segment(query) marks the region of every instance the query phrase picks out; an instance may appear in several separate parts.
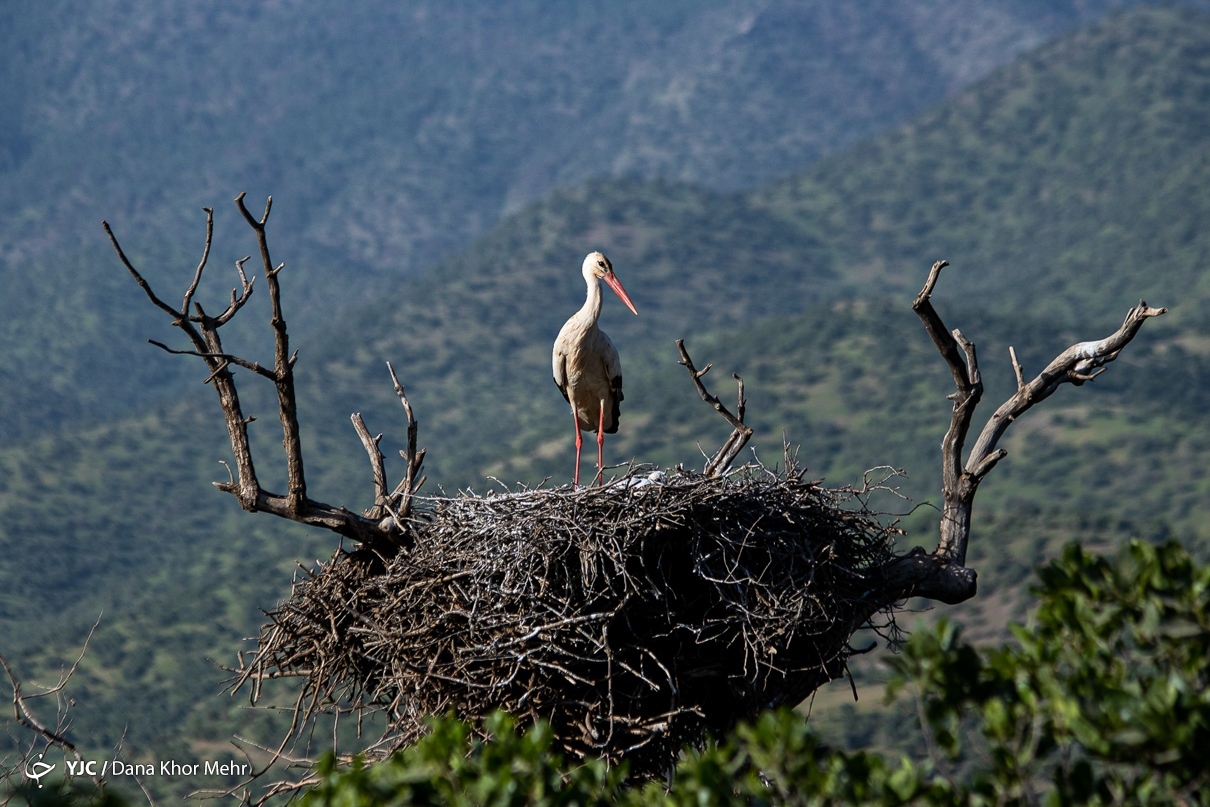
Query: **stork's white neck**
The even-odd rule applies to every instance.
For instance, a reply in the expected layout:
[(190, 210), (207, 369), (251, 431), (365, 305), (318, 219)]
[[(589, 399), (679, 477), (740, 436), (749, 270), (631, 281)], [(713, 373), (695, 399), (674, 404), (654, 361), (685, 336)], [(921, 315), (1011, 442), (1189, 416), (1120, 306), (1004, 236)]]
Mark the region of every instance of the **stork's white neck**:
[(599, 318), (602, 306), (601, 281), (593, 274), (586, 271), (585, 276), (587, 290), (586, 301), (578, 313), (578, 317), (582, 318), (589, 325), (596, 324)]

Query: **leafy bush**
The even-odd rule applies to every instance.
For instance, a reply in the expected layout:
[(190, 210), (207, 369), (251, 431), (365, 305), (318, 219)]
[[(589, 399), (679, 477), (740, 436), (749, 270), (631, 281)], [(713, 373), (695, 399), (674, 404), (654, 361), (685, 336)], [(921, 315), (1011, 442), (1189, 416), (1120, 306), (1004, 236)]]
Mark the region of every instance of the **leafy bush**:
[[(1060, 558), (1040, 570), (1039, 606), (1030, 626), (1011, 626), (1017, 643), (982, 652), (961, 641), (958, 629), (947, 621), (911, 637), (902, 655), (891, 661), (897, 675), (887, 689), (891, 695), (910, 682), (923, 700), (925, 720), (942, 764), (965, 761), (967, 799), (1034, 803), (1043, 795), (1055, 803), (1210, 803), (1210, 771), (1198, 749), (1210, 748), (1210, 568), (1198, 566), (1175, 541), (1157, 548), (1134, 540), (1112, 560), (1092, 555), (1074, 544)], [(962, 730), (973, 715), (978, 731)]]
[(325, 780), (302, 800), (305, 805), (448, 805), (611, 805), (620, 797), (624, 771), (594, 759), (579, 765), (568, 765), (553, 749), (553, 734), (548, 724), (539, 722), (523, 734), (517, 731), (512, 717), (498, 711), (483, 721), (482, 730), (488, 739), (479, 738), (468, 724), (451, 718), (433, 720), (430, 734), (382, 763), (370, 766), (356, 763), (349, 769), (338, 770), (330, 757), (319, 769)]

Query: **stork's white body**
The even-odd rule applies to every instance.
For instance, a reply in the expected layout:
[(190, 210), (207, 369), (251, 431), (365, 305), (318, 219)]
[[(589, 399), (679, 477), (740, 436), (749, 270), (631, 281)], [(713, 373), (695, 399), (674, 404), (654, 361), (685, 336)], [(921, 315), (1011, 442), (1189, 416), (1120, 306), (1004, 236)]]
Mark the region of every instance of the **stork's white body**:
[(603, 448), (604, 434), (618, 432), (620, 404), (623, 399), (621, 366), (618, 352), (609, 338), (598, 326), (602, 303), (601, 280), (605, 280), (631, 310), (637, 312), (614, 275), (608, 259), (597, 251), (586, 256), (582, 269), (587, 288), (586, 301), (579, 311), (564, 324), (555, 342), (552, 357), (552, 369), (555, 382), (571, 407), (576, 426), (576, 468), (573, 484), (577, 485), (582, 439), (580, 432), (596, 430), (598, 446), (598, 482), (603, 471)]
[(617, 433), (620, 405), (623, 399), (621, 367), (619, 355), (611, 340), (598, 326), (601, 298), (599, 283), (590, 285), (589, 302), (564, 324), (555, 342), (552, 359), (554, 380), (571, 406), (580, 430), (591, 431), (601, 426), (605, 433)]

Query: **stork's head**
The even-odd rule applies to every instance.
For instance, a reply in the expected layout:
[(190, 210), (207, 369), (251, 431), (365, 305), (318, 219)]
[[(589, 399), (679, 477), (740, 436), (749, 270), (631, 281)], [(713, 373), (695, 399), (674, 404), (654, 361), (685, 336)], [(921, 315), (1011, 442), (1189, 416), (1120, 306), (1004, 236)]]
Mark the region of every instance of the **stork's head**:
[(634, 314), (638, 313), (630, 298), (615, 274), (608, 258), (602, 252), (597, 251), (587, 254), (582, 267), (582, 272), (587, 282), (591, 283), (602, 280), (613, 290), (622, 301)]

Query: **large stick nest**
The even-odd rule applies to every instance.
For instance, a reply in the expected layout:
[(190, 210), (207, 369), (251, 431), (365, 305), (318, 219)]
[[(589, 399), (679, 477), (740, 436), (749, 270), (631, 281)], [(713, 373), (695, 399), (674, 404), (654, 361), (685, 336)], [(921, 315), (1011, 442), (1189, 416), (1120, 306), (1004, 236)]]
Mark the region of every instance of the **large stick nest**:
[(877, 571), (891, 561), (894, 527), (884, 525), (866, 508), (862, 491), (824, 488), (793, 468), (781, 474), (750, 466), (720, 478), (679, 471), (648, 476), (632, 474), (602, 487), (435, 499), (416, 521), (416, 541), (391, 559), (367, 552), (342, 553), (295, 583), (290, 599), (272, 612), (245, 678), (304, 677), (303, 702), (320, 711), (344, 708), (384, 710), (389, 724), (380, 752), (412, 743), (425, 731), (425, 717), (450, 712), (472, 720), (500, 707), (524, 720), (549, 719), (565, 752), (629, 760), (635, 774), (661, 771), (680, 747), (779, 704), (795, 704), (821, 684), (843, 674), (852, 633), (883, 607)]

